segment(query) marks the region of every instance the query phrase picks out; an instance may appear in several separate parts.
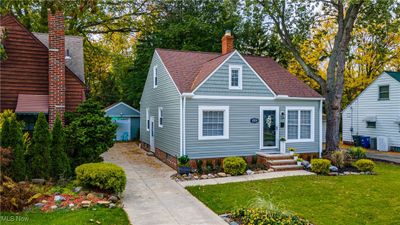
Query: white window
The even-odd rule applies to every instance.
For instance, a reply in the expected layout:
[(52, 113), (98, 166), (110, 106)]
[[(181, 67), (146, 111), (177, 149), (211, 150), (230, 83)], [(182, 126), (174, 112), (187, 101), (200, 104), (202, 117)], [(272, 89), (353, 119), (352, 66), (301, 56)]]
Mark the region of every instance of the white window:
[(162, 107), (158, 107), (158, 126), (162, 128), (163, 126), (163, 109)]
[(157, 88), (158, 84), (158, 70), (157, 66), (154, 66), (153, 69), (153, 88)]
[(150, 119), (149, 112), (149, 108), (146, 108), (146, 130), (149, 131), (150, 127)]
[(240, 65), (229, 65), (229, 89), (242, 89), (242, 66)]
[(198, 117), (198, 140), (225, 139), (229, 139), (229, 106), (199, 106)]
[(306, 142), (310, 141), (310, 142), (314, 141), (314, 107), (286, 107), (286, 125), (287, 123), (286, 132), (286, 136), (287, 142)]

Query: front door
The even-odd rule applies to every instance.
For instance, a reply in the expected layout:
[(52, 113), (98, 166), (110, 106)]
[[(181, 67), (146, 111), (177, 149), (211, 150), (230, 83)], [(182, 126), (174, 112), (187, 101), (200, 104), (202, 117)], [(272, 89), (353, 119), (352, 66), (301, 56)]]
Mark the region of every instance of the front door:
[(151, 116), (150, 119), (150, 150), (153, 152), (155, 152), (154, 139), (154, 116)]
[(262, 149), (273, 148), (278, 148), (278, 137), (279, 133), (278, 122), (278, 115), (279, 107), (261, 107), (260, 114), (261, 119), (260, 128), (260, 144)]

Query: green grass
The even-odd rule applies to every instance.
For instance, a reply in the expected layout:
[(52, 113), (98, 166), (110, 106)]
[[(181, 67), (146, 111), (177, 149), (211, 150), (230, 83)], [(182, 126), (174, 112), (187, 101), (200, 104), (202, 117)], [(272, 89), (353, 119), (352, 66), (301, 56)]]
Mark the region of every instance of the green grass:
[(288, 177), (269, 180), (224, 184), (218, 185), (187, 187), (190, 192), (214, 211), (219, 214), (225, 213), (240, 207), (271, 207), (295, 213), (318, 225), (347, 224), (345, 225), (376, 224), (400, 224), (400, 166), (382, 163), (378, 163), (375, 170), (379, 175), (365, 175), (339, 176), (335, 177), (323, 176)]
[[(81, 209), (73, 211), (65, 209), (56, 210), (56, 211), (47, 213), (43, 213), (38, 211), (29, 211), (16, 214), (15, 213), (1, 212), (0, 220), (0, 224), (4, 225), (7, 224), (18, 225), (20, 224), (41, 225), (45, 224), (50, 225), (83, 225), (87, 224), (98, 225), (94, 222), (99, 221), (103, 225), (126, 225), (130, 224), (127, 215), (123, 209), (119, 208), (112, 209), (102, 208), (98, 208), (94, 211), (91, 207), (90, 209)], [(94, 221), (90, 223), (90, 219), (93, 219)]]

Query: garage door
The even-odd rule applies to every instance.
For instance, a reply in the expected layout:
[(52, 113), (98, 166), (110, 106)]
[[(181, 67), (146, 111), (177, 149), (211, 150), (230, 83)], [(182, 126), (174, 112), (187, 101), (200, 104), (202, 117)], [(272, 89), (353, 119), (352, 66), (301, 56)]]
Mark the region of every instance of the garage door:
[(117, 141), (126, 141), (131, 139), (130, 128), (130, 119), (128, 118), (113, 118), (113, 123), (117, 125), (116, 138)]

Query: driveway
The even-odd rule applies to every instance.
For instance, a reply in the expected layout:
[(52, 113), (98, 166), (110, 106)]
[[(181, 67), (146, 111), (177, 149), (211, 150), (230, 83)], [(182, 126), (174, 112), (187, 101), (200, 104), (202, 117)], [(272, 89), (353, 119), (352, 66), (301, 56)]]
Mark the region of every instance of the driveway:
[(176, 182), (169, 178), (175, 171), (154, 157), (146, 155), (145, 151), (139, 149), (136, 143), (116, 143), (110, 150), (103, 154), (104, 160), (122, 166), (125, 170), (127, 177), (127, 185), (124, 194), (123, 204), (130, 220), (133, 225), (211, 225), (226, 224), (222, 219), (194, 197)]
[(367, 157), (373, 159), (381, 161), (390, 162), (398, 164), (400, 164), (400, 153), (394, 152), (382, 152), (369, 150), (368, 152), (367, 150)]

